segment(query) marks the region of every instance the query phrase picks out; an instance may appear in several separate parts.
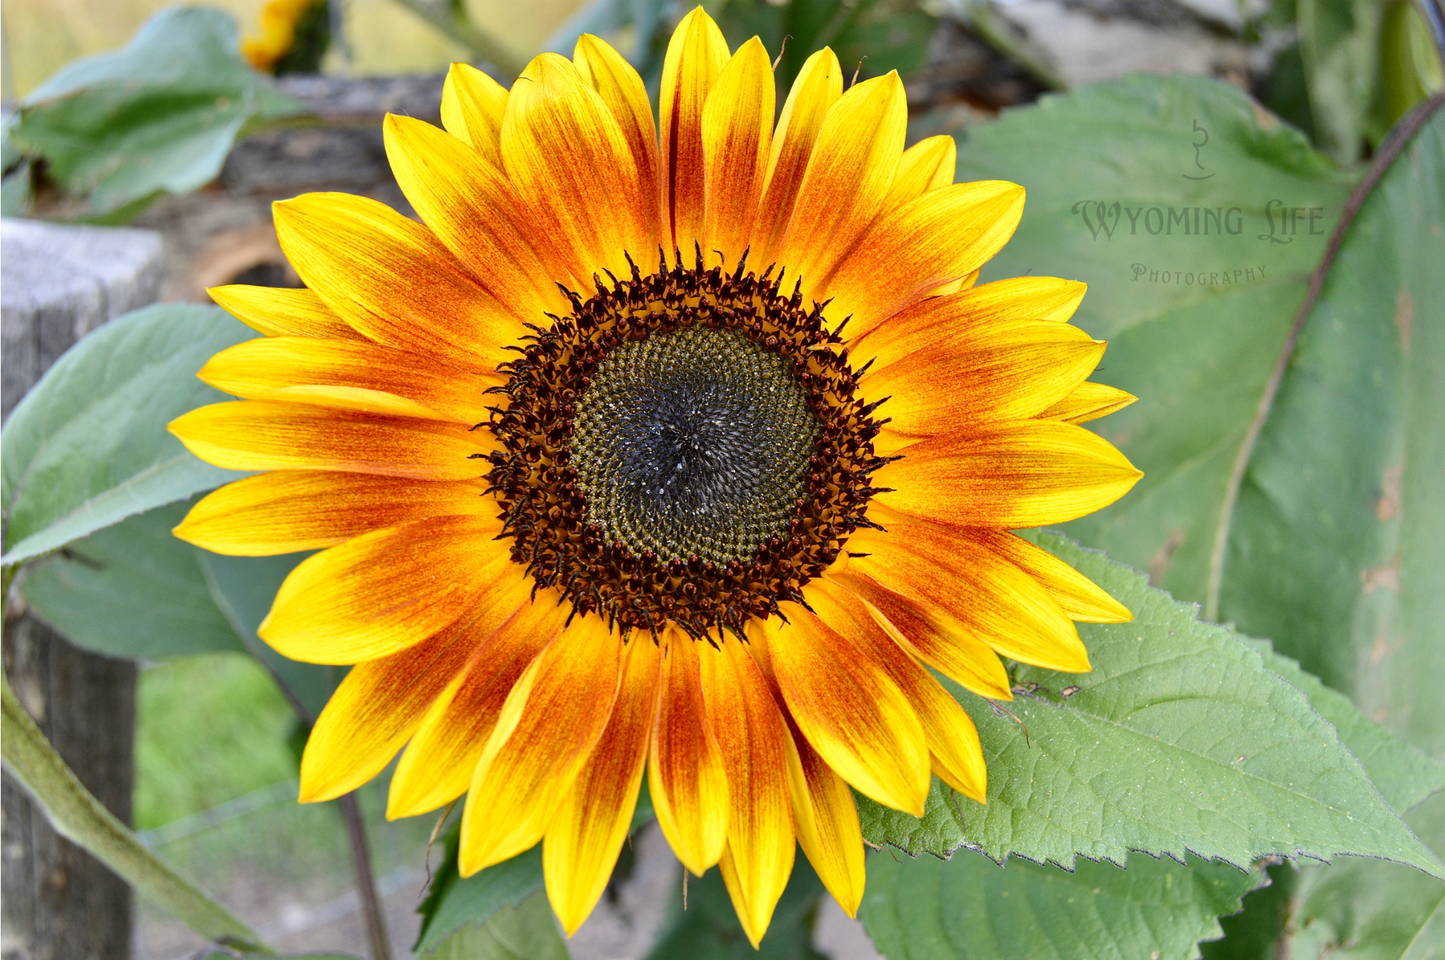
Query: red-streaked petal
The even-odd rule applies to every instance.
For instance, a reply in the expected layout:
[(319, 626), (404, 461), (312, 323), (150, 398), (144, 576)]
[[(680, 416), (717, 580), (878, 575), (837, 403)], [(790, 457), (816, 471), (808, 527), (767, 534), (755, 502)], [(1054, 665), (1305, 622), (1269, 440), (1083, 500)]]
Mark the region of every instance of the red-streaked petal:
[(500, 379), (480, 380), (421, 356), (370, 342), (276, 336), (246, 341), (215, 354), (198, 373), (200, 379), (226, 393), (243, 398), (295, 402), (395, 416), (412, 416), (455, 421), (471, 426), (487, 418), (487, 405), (483, 390)]
[(902, 691), (878, 664), (865, 656), (836, 631), (798, 603), (786, 602), (779, 605), (789, 622), (778, 629), (768, 646), (773, 669), (790, 715), (816, 751), (858, 791), (886, 805), (921, 817), (930, 782), (930, 760), (924, 732), (917, 714)]
[(336, 470), (420, 479), (460, 480), (481, 477), (486, 467), (472, 455), (486, 453), (488, 438), (456, 423), (414, 418), (386, 417), (301, 403), (255, 400), (219, 403), (194, 409), (171, 422), (168, 427), (193, 454), (214, 465), (237, 470)]
[(721, 862), (727, 886), (743, 928), (756, 949), (790, 876), (794, 858), (794, 840), (785, 747), (786, 727), (771, 689), (742, 643), (731, 638), (716, 648), (704, 643), (697, 648), (707, 718), (720, 748), (729, 783), (741, 787), (730, 792), (726, 850)]
[(660, 828), (684, 866), (699, 877), (720, 858), (726, 839), (730, 790), (721, 753), (705, 711), (695, 642), (675, 626), (664, 632), (665, 658), (663, 688), (650, 746), (648, 775), (650, 791)]
[(704, 252), (705, 172), (703, 140), (703, 114), (708, 95), (729, 57), (728, 47), (718, 26), (699, 5), (682, 19), (672, 36), (664, 61), (659, 102), (662, 188), (662, 223), (660, 239), (670, 256), (676, 248), (690, 261), (695, 241), (703, 244)]
[(213, 491), (196, 504), (172, 533), (186, 541), (216, 553), (237, 556), (268, 556), (332, 547), (367, 533), (434, 516), (473, 514), (495, 518), (498, 508), (481, 481), (428, 481), (320, 471), (274, 471), (242, 479)]
[(452, 624), (504, 574), (511, 562), (507, 549), (492, 540), (501, 531), (498, 519), (481, 516), (440, 516), (370, 533), (305, 559), (287, 576), (257, 633), (283, 656), (309, 663), (352, 664), (393, 654), (421, 641)]
[(488, 373), (494, 370), (502, 348), (524, 331), (518, 320), (465, 270), (430, 230), (376, 201), (341, 193), (311, 193), (272, 205), (277, 235), (285, 254), (307, 285), (350, 325), (374, 341), (434, 358), (467, 372)]
[(392, 777), (387, 814), (389, 819), (418, 815), (442, 806), (463, 795), (471, 782), (475, 769), (510, 692), (545, 646), (560, 632), (568, 611), (558, 605), (555, 591), (539, 591), (536, 603), (527, 600), (533, 582), (517, 568), (509, 574), (505, 599), (520, 598), (509, 611), (502, 602), (496, 608), (501, 614), (496, 625), (476, 647), (465, 668), (434, 701), (401, 758)]
[(944, 782), (980, 803), (986, 802), (987, 773), (977, 732), (971, 719), (956, 700), (873, 619), (863, 603), (844, 588), (821, 578), (810, 582), (803, 590), (810, 604), (821, 618), (849, 641), (864, 655), (874, 660), (903, 691), (919, 716), (932, 758), (932, 768)]
[(598, 616), (590, 615), (579, 618), (542, 652), (508, 696), (474, 773), (463, 814), (458, 866), (464, 877), (527, 850), (542, 839), (575, 776), (606, 729), (619, 690), (622, 643)]
[(546, 832), (543, 851), (543, 865), (548, 898), (569, 937), (585, 921), (606, 888), (622, 845), (628, 836), (644, 769), (660, 685), (661, 653), (649, 636), (634, 635), (625, 651), (619, 696), (604, 734), (578, 774)]
[(730, 268), (748, 246), (769, 161), (775, 102), (774, 81), (770, 61), (760, 40), (755, 37), (741, 47), (719, 74), (701, 117), (706, 186), (705, 249), (710, 259), (714, 251), (721, 252), (724, 269)]

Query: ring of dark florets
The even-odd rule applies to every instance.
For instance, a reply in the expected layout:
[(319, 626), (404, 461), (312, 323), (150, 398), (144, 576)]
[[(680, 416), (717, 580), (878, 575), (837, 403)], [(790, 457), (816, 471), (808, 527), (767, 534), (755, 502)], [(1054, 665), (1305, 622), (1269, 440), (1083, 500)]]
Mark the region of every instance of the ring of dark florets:
[[(523, 565), (538, 587), (558, 587), (577, 613), (597, 612), (625, 637), (633, 630), (649, 631), (654, 638), (671, 621), (699, 640), (729, 630), (740, 636), (748, 619), (780, 615), (779, 601), (803, 602), (801, 587), (831, 566), (856, 528), (874, 525), (864, 517), (868, 500), (880, 490), (870, 484), (871, 473), (892, 459), (875, 456), (872, 442), (886, 420), (872, 419), (876, 406), (855, 397), (860, 370), (853, 371), (838, 327), (831, 330), (822, 313), (826, 302), (805, 309), (798, 284), (789, 297), (780, 292), (783, 277), (746, 271), (746, 253), (733, 273), (705, 268), (700, 250), (693, 268), (660, 257), (659, 271), (644, 277), (629, 256), (630, 279), (593, 277), (597, 293), (586, 300), (564, 287), (573, 313), (552, 319), (550, 330), (535, 326), (516, 349), (522, 356), (497, 367), (508, 382), (491, 390), (504, 397), (485, 424), (498, 441), (488, 458), (487, 480), (504, 513), (504, 537), (510, 537), (513, 561)], [(662, 557), (649, 550), (636, 553), (620, 541), (609, 542), (598, 525), (588, 521), (586, 498), (570, 458), (577, 407), (603, 360), (620, 344), (693, 326), (739, 331), (750, 341), (786, 358), (819, 424), (801, 490), (783, 533), (757, 545), (750, 556), (717, 563), (697, 557)]]

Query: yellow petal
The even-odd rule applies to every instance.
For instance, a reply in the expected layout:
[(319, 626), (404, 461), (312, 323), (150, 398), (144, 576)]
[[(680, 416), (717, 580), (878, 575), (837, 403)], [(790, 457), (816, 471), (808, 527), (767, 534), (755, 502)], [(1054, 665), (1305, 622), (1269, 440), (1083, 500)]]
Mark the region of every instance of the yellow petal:
[(901, 206), (925, 193), (954, 183), (956, 160), (956, 144), (952, 136), (940, 135), (926, 138), (903, 152), (897, 173), (884, 205), (885, 211)]
[(423, 640), (453, 623), (504, 573), (511, 562), (507, 549), (491, 541), (501, 531), (498, 519), (477, 516), (439, 516), (367, 534), (307, 558), (287, 576), (258, 632), (261, 638), (286, 657), (308, 663), (351, 664), (392, 654)]
[(172, 531), (178, 538), (216, 553), (237, 556), (270, 556), (334, 546), (366, 533), (433, 516), (471, 514), (497, 516), (495, 500), (484, 495), (485, 485), (482, 481), (424, 481), (359, 474), (316, 471), (274, 471), (248, 477), (215, 490), (193, 506), (182, 523)]
[(240, 285), (213, 287), (206, 291), (218, 305), (247, 325), (268, 336), (300, 336), (365, 341), (365, 337), (349, 325), (311, 290)]
[(301, 764), (300, 802), (318, 802), (333, 799), (359, 787), (383, 770), (415, 730), (436, 698), (461, 672), (483, 636), (478, 636), (489, 605), (485, 598), (443, 631), (401, 652), (357, 665), (344, 677), (311, 730)]
[(878, 453), (885, 455), (914, 438), (959, 434), (975, 424), (1031, 418), (1070, 394), (1094, 371), (1106, 348), (1073, 325), (1041, 321), (1001, 321), (977, 327), (952, 327), (953, 336), (936, 340), (891, 363), (871, 367), (863, 380), (869, 399), (887, 398), (880, 409), (889, 419), (885, 429), (897, 439), (874, 444)]
[(803, 590), (809, 604), (820, 618), (880, 666), (904, 693), (919, 716), (932, 759), (932, 769), (944, 782), (980, 803), (986, 802), (987, 773), (978, 734), (972, 721), (957, 701), (872, 618), (863, 603), (841, 586), (821, 578), (810, 582)]
[(791, 874), (795, 848), (784, 741), (788, 733), (771, 689), (741, 642), (730, 638), (717, 648), (701, 643), (697, 649), (707, 718), (720, 748), (729, 783), (746, 787), (730, 791), (726, 849), (721, 864), (738, 917), (754, 949), (758, 946)]
[(977, 183), (953, 184), (925, 193), (897, 209), (883, 212), (838, 266), (833, 277), (820, 279), (833, 301), (829, 316), (853, 318), (847, 331), (859, 337), (938, 285), (964, 277), (978, 269), (1007, 242), (1022, 215), (1024, 188), (1001, 180)]
[(578, 771), (605, 731), (619, 690), (622, 642), (597, 615), (580, 617), (539, 655), (510, 693), (478, 763), (464, 809), (458, 867), (464, 877), (527, 850), (541, 840)]
[(791, 220), (797, 195), (826, 115), (842, 94), (842, 76), (837, 58), (831, 49), (825, 47), (809, 56), (796, 78), (780, 114), (772, 141), (766, 182), (753, 232), (751, 259), (762, 268), (772, 262)]
[(500, 350), (523, 331), (519, 322), (460, 265), (430, 230), (374, 200), (345, 194), (312, 193), (273, 205), (277, 233), (284, 252), (305, 283), (348, 323), (376, 342), (432, 357), (465, 371), (490, 372), (501, 358)]
[[(1008, 674), (992, 647), (922, 599), (914, 599), (887, 587), (861, 571), (866, 568), (849, 562), (847, 570), (837, 575), (837, 580), (866, 604), (869, 614), (900, 646), (968, 690), (992, 699), (1011, 700), (1012, 696)], [(891, 581), (901, 588), (903, 583)]]
[(544, 312), (564, 312), (567, 302), (550, 278), (555, 266), (545, 258), (546, 238), (534, 236), (530, 213), (499, 167), (485, 161), (456, 138), (423, 121), (389, 114), (384, 124), (385, 148), (399, 186), (420, 217), (446, 246), (514, 317), (540, 324)]
[(487, 623), (476, 631), (483, 639), (476, 646), (465, 668), (433, 702), (398, 764), (391, 781), (387, 814), (389, 819), (422, 814), (453, 801), (467, 790), (478, 762), (510, 692), (545, 646), (560, 632), (568, 611), (558, 606), (552, 592), (540, 591), (536, 603), (528, 598), (534, 582), (515, 565), (492, 595), (497, 598)]
[(699, 877), (720, 858), (726, 839), (729, 805), (729, 786), (719, 746), (706, 716), (700, 684), (699, 663), (693, 640), (673, 626), (663, 634), (665, 662), (663, 688), (650, 746), (648, 774), (650, 791), (660, 828), (684, 866)]
[(397, 416), (414, 416), (455, 421), (471, 426), (487, 418), (487, 403), (475, 380), (450, 367), (401, 350), (368, 342), (275, 336), (247, 341), (214, 355), (198, 373), (200, 379), (222, 391), (243, 398), (299, 402)]
[(854, 334), (851, 323), (846, 332), (859, 338), (850, 349), (859, 357), (874, 358), (876, 366), (890, 363), (935, 339), (955, 335), (966, 336), (970, 330), (998, 322), (1024, 320), (1064, 321), (1071, 317), (1085, 293), (1086, 284), (1046, 277), (1023, 277), (976, 286), (969, 283), (961, 291), (933, 297), (910, 306), (864, 334)]
[(441, 104), (441, 119), (447, 132), (469, 145), (494, 167), (501, 168), (500, 133), (508, 96), (506, 89), (482, 71), (463, 63), (452, 63), (445, 82)]
[(690, 260), (696, 241), (707, 251), (704, 229), (705, 201), (705, 169), (703, 139), (703, 114), (708, 95), (729, 57), (728, 45), (716, 24), (699, 5), (681, 20), (672, 37), (664, 60), (659, 101), (662, 187), (662, 242), (669, 254), (678, 249)]
[(593, 752), (582, 767), (547, 830), (543, 850), (543, 867), (548, 897), (568, 936), (572, 935), (588, 917), (607, 886), (622, 845), (629, 834), (648, 751), (648, 744), (660, 686), (661, 653), (649, 636), (635, 635), (627, 645), (618, 697), (606, 729)]
[(574, 62), (580, 74), (599, 94), (620, 126), (637, 165), (642, 197), (649, 206), (649, 228), (652, 235), (658, 235), (658, 215), (661, 197), (659, 145), (656, 122), (644, 83), (638, 73), (615, 49), (599, 38), (589, 34), (581, 34), (574, 50)]
[(861, 530), (849, 539), (848, 549), (868, 555), (852, 558), (842, 576), (862, 575), (911, 600), (952, 634), (981, 640), (1002, 654), (1016, 660), (1066, 672), (1088, 672), (1088, 656), (1073, 624), (1035, 578), (969, 536), (967, 532), (870, 511), (870, 516), (887, 527), (887, 531)]
[(901, 81), (895, 72), (853, 85), (830, 109), (821, 128), (798, 193), (788, 231), (776, 258), (802, 281), (805, 298), (822, 289), (825, 282), (881, 210), (897, 169), (906, 134), (907, 112), (906, 95)]
[(1051, 419), (1077, 425), (1103, 417), (1132, 404), (1138, 397), (1108, 385), (1084, 381), (1071, 393), (1038, 414), (1038, 419)]
[(486, 449), (487, 439), (456, 423), (414, 418), (385, 417), (300, 403), (255, 400), (214, 404), (194, 409), (167, 426), (194, 454), (212, 464), (234, 470), (339, 470), (423, 479), (454, 480), (475, 478), (486, 472), (480, 461), (468, 458)]
[(774, 80), (769, 58), (760, 40), (756, 36), (741, 47), (719, 74), (703, 110), (702, 131), (705, 172), (706, 206), (705, 230), (707, 258), (720, 251), (724, 268), (730, 268), (748, 245), (769, 161), (775, 102)]
[(849, 916), (855, 916), (864, 892), (866, 877), (863, 840), (852, 794), (845, 781), (828, 766), (799, 732), (790, 728), (790, 734), (784, 741), (788, 756), (790, 793), (798, 841), (825, 887)]
[(605, 268), (623, 276), (627, 271), (626, 252), (638, 260), (655, 252), (651, 197), (644, 197), (636, 162), (621, 128), (601, 96), (582, 77), (570, 60), (547, 52), (533, 59), (512, 89), (502, 130), (502, 154), (506, 173), (532, 211), (540, 231), (570, 266), (569, 277), (553, 277), (561, 283), (570, 279), (574, 290), (590, 289), (592, 276)]
[(798, 603), (786, 602), (779, 605), (788, 621), (770, 642), (769, 653), (777, 680), (789, 712), (810, 744), (841, 777), (862, 793), (887, 806), (921, 817), (930, 782), (929, 752), (920, 719), (903, 692), (877, 663), (865, 656), (836, 631)]
[(895, 489), (878, 495), (878, 501), (903, 513), (941, 523), (1019, 529), (1065, 522), (1098, 510), (1122, 497), (1142, 476), (1116, 448), (1088, 430), (1063, 423), (1035, 420), (983, 426), (956, 435), (936, 437), (902, 448), (902, 459), (878, 470), (871, 479), (875, 486)]
[(1068, 617), (1074, 621), (1106, 623), (1129, 622), (1134, 618), (1132, 612), (1081, 573), (1060, 558), (1010, 532), (998, 530), (975, 530), (969, 532), (969, 536), (1017, 566), (1039, 581)]

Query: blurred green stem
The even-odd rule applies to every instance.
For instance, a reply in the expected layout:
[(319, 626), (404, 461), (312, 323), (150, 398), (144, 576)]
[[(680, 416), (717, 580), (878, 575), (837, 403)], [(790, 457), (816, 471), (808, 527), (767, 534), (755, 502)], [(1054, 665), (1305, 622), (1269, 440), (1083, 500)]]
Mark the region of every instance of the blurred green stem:
[(482, 60), (490, 64), (507, 79), (515, 77), (521, 73), (526, 64), (517, 58), (493, 36), (477, 27), (466, 15), (464, 8), (454, 8), (432, 0), (395, 0), (401, 5), (426, 21), (451, 39), (472, 51)]
[[(137, 889), (201, 935), (218, 944), (253, 952), (272, 953), (256, 933), (163, 862), (86, 789), (50, 744), (14, 694), (6, 679), (0, 674), (0, 695), (3, 699), (4, 732), (0, 747), (5, 763), (39, 803), (56, 832), (91, 853)], [(8, 592), (12, 571), (5, 570), (4, 586)]]

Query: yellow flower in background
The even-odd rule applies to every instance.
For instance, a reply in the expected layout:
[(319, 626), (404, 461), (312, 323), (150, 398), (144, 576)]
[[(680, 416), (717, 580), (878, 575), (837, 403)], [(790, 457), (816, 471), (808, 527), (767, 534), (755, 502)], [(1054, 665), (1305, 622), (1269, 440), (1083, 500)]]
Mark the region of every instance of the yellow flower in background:
[(573, 56), (539, 55), (509, 92), (472, 67), (454, 65), (443, 94), (442, 128), (391, 115), (384, 130), (390, 163), (421, 224), (360, 196), (315, 193), (275, 205), (279, 240), (308, 289), (217, 288), (214, 299), (267, 336), (223, 351), (200, 374), (240, 400), (193, 410), (170, 426), (195, 454), (221, 467), (260, 472), (206, 496), (176, 534), (221, 554), (260, 555), (319, 549), (284, 582), (260, 634), (283, 655), (312, 663), (355, 664), (319, 719), (302, 761), (302, 801), (328, 800), (365, 784), (405, 748), (390, 785), (389, 817), (420, 815), (466, 795), (458, 866), (466, 876), (542, 843), (548, 895), (567, 932), (576, 931), (599, 899), (624, 841), (645, 772), (661, 829), (689, 871), (719, 866), (745, 931), (756, 946), (790, 875), (796, 840), (845, 911), (856, 912), (864, 887), (863, 841), (849, 786), (887, 806), (921, 815), (932, 775), (982, 803), (987, 776), (975, 725), (924, 665), (991, 699), (1011, 699), (1002, 656), (1067, 672), (1090, 669), (1073, 621), (1128, 621), (1130, 612), (1069, 566), (1008, 531), (1070, 520), (1114, 502), (1141, 476), (1113, 446), (1078, 425), (1132, 401), (1126, 393), (1087, 381), (1105, 347), (1068, 323), (1084, 285), (1036, 276), (973, 286), (980, 268), (1008, 239), (1022, 215), (1023, 189), (1009, 182), (954, 183), (954, 142), (938, 136), (904, 151), (907, 103), (896, 73), (845, 87), (836, 56), (826, 48), (809, 58), (776, 120), (770, 57), (756, 37), (731, 54), (717, 26), (698, 8), (677, 27), (664, 62), (659, 132), (640, 77), (607, 43), (584, 35)]
[(269, 0), (262, 9), (258, 34), (247, 36), (241, 40), (242, 55), (257, 70), (268, 72), (292, 49), (299, 23), (313, 7), (325, 0)]

